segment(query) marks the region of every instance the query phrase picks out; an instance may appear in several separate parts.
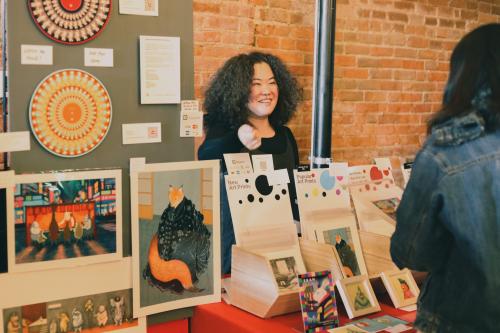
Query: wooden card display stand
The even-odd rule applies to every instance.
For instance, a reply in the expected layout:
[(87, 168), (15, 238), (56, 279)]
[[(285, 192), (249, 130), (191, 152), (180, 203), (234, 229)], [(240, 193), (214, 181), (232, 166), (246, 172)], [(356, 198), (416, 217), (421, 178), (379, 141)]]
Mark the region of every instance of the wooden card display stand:
[[(291, 257), (297, 262), (297, 267), (303, 267), (294, 273), (305, 273), (309, 263), (302, 261), (301, 249), (292, 216), (287, 184), (283, 183), (279, 184), (275, 183), (271, 172), (265, 175), (257, 174), (238, 176), (226, 176), (226, 186), (235, 234), (236, 242), (232, 249), (232, 263), (230, 293), (230, 300), (231, 304), (258, 316), (263, 318), (267, 318), (292, 312), (300, 311), (299, 290), (298, 286), (291, 288), (284, 288), (278, 284), (280, 277), (276, 275), (270, 263), (272, 257), (278, 258)], [(263, 182), (268, 188), (258, 188)]]
[[(378, 277), (381, 272), (397, 269), (390, 256), (390, 237), (394, 231), (396, 222), (394, 216), (394, 211), (391, 210), (390, 204), (398, 203), (402, 195), (402, 190), (395, 185), (390, 164), (390, 162), (370, 165), (351, 167), (349, 177), (349, 184), (351, 195), (354, 205), (359, 227), (359, 234), (367, 268), (370, 277)], [(377, 202), (380, 206), (376, 207)], [(386, 206), (382, 205), (384, 202)]]

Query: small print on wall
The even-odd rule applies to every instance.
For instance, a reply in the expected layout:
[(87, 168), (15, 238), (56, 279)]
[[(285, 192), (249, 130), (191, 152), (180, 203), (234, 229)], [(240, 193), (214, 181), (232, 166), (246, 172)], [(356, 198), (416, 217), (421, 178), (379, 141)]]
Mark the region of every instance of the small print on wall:
[(220, 268), (219, 193), (218, 189), (219, 165), (215, 160), (201, 162), (186, 162), (155, 164), (145, 164), (142, 169), (132, 172), (131, 178), (134, 269), (133, 274), (135, 303), (134, 312), (139, 316), (220, 300)]
[(100, 171), (21, 175), (15, 176), (15, 188), (13, 196), (8, 202), (9, 267), (14, 271), (23, 271), (73, 266), (121, 259), (122, 244), (121, 223), (121, 169)]

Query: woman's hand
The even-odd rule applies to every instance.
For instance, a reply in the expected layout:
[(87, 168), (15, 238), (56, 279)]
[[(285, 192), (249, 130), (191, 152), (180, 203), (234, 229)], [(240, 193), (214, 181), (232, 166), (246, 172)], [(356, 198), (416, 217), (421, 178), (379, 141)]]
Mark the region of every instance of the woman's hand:
[(260, 147), (261, 143), (261, 138), (258, 133), (256, 129), (251, 126), (247, 124), (242, 124), (239, 128), (237, 133), (238, 137), (241, 142), (246, 148), (250, 150), (254, 150)]

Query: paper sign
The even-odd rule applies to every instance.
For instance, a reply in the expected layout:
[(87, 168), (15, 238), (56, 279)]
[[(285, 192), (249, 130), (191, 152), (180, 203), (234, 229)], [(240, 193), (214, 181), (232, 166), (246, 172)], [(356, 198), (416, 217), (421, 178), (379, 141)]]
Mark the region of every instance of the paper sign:
[(45, 45), (29, 45), (25, 44), (21, 46), (21, 65), (53, 65), (53, 47)]
[(180, 124), (180, 137), (202, 137), (203, 121), (203, 113), (198, 111), (181, 111)]
[(141, 98), (141, 104), (175, 104), (180, 103), (180, 37), (140, 36), (140, 76)]
[(270, 172), (266, 173), (268, 181), (268, 184), (271, 186), (282, 184), (288, 184), (290, 181), (287, 169), (279, 169), (281, 170), (277, 170)]
[(149, 16), (158, 16), (158, 0), (119, 0), (119, 13), (122, 14), (136, 15)]
[(244, 175), (253, 173), (253, 170), (249, 155), (248, 153), (236, 153), (232, 154), (223, 154), (228, 174), (231, 175)]
[(198, 100), (182, 100), (181, 103), (181, 111), (186, 111), (199, 112), (199, 104)]
[(136, 123), (134, 124), (122, 124), (122, 143), (125, 144), (156, 143), (161, 142), (161, 123)]
[(258, 173), (259, 172), (264, 172), (273, 171), (274, 169), (273, 158), (271, 154), (258, 154), (256, 155), (252, 155), (252, 161), (254, 172)]
[(0, 152), (9, 152), (22, 151), (26, 151), (30, 150), (30, 140), (29, 131), (25, 131), (21, 132), (14, 132), (0, 133)]
[(84, 65), (88, 67), (114, 67), (113, 56), (113, 49), (99, 48), (85, 48), (84, 55)]

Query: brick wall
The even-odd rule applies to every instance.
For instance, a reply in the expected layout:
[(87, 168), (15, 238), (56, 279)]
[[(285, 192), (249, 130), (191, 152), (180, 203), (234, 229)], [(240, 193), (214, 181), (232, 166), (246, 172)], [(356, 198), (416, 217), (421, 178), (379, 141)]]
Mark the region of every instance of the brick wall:
[[(337, 13), (335, 59), (334, 106), (332, 130), (333, 159), (357, 164), (369, 162), (373, 157), (390, 156), (395, 162), (400, 157), (412, 157), (425, 139), (426, 121), (431, 113), (439, 109), (444, 84), (447, 78), (448, 62), (452, 48), (465, 32), (480, 24), (488, 22), (500, 22), (500, 0), (478, 1), (452, 0), (391, 1), (387, 0), (337, 0)], [(274, 53), (286, 62), (304, 87), (306, 99), (295, 118), (290, 125), (299, 144), (301, 161), (306, 162), (310, 149), (311, 103), (315, 0), (194, 0), (195, 78), (196, 97), (202, 99), (204, 90), (210, 77), (227, 58), (238, 53), (256, 49)]]

